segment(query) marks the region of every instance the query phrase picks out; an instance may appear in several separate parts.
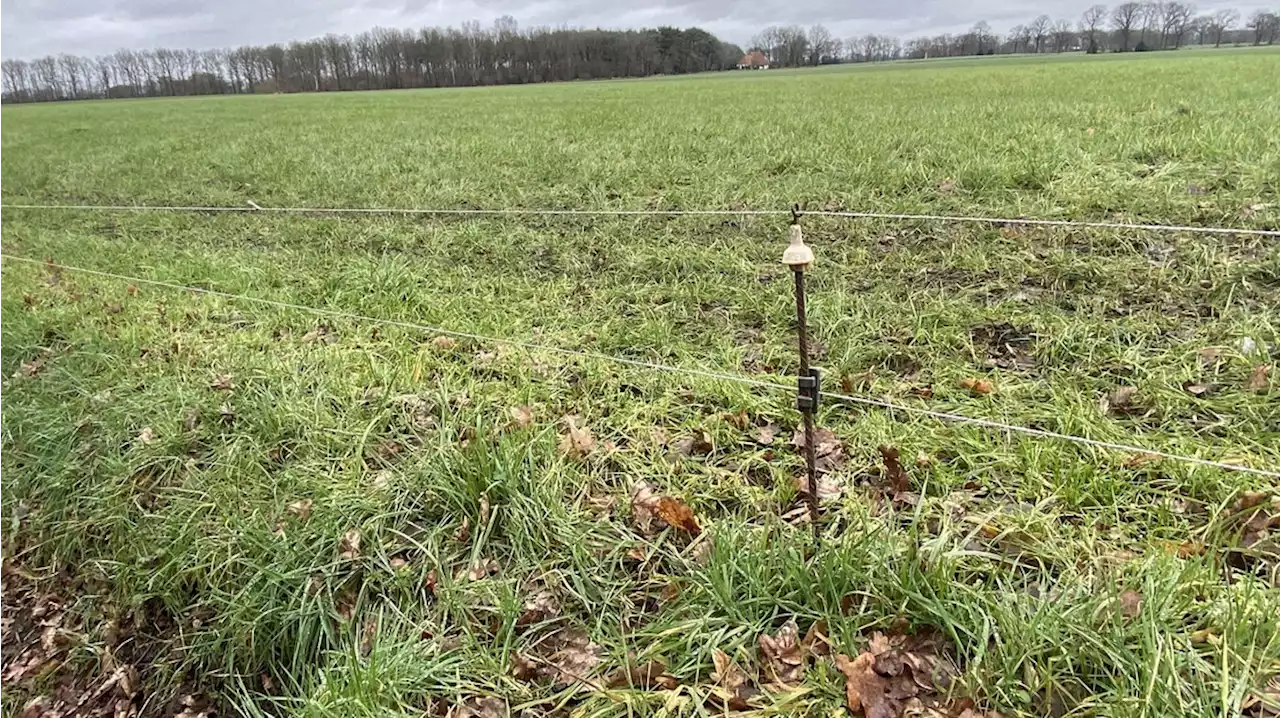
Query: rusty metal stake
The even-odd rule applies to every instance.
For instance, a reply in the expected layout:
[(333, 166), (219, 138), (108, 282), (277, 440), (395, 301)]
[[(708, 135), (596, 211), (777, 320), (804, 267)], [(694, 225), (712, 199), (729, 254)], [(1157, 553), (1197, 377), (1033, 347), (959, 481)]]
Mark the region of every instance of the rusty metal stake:
[(805, 456), (807, 471), (807, 486), (806, 497), (815, 544), (820, 540), (818, 479), (817, 480), (814, 413), (819, 403), (821, 370), (809, 365), (806, 306), (805, 271), (814, 260), (813, 251), (803, 243), (803, 236), (799, 222), (801, 214), (799, 204), (792, 208), (792, 222), (789, 229), (789, 245), (783, 254), (782, 262), (791, 268), (794, 276), (799, 356), (799, 365), (797, 407), (802, 416), (805, 441)]

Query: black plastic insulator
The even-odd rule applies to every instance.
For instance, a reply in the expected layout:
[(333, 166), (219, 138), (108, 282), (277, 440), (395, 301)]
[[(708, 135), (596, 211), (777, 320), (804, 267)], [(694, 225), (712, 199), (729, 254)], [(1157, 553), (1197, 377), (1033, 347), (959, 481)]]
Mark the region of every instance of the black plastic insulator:
[(821, 382), (821, 369), (817, 367), (810, 367), (808, 375), (797, 377), (797, 409), (803, 412), (810, 412), (816, 410), (820, 404)]

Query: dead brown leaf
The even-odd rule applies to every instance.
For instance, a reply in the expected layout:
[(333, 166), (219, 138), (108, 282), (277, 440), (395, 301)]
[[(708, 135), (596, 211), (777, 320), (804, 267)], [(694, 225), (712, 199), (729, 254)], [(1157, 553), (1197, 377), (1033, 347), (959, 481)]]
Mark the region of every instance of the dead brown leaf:
[(1200, 349), (1197, 353), (1199, 357), (1201, 366), (1207, 368), (1213, 367), (1219, 363), (1221, 359), (1222, 351), (1216, 347), (1208, 347)]
[(631, 498), (631, 513), (633, 523), (639, 532), (648, 536), (660, 527), (654, 526), (657, 519), (656, 513), (658, 502), (660, 497), (656, 494), (653, 486), (646, 482), (640, 482), (634, 487)]
[(759, 638), (759, 645), (770, 680), (784, 686), (796, 685), (803, 678), (806, 668), (806, 652), (801, 644), (797, 626), (794, 620), (790, 620), (774, 635), (762, 634)]
[(895, 718), (901, 714), (886, 697), (889, 681), (877, 674), (874, 669), (876, 655), (870, 652), (865, 652), (852, 659), (842, 654), (837, 655), (835, 659), (836, 667), (846, 678), (846, 700), (848, 708), (856, 713), (860, 710), (866, 718)]
[(576, 416), (566, 416), (564, 420), (566, 427), (566, 432), (561, 437), (559, 448), (561, 454), (572, 459), (583, 459), (595, 446), (595, 440), (589, 428), (577, 425), (579, 420)]
[(454, 349), (458, 346), (457, 340), (448, 336), (437, 336), (431, 340), (430, 344), (435, 348), (444, 351), (448, 351)]
[[(906, 715), (948, 715), (937, 711), (943, 708), (938, 701), (955, 673), (949, 663), (938, 654), (937, 640), (928, 636), (898, 635), (887, 636), (877, 632), (871, 636), (869, 647), (855, 658), (842, 655), (836, 656), (836, 667), (846, 676), (846, 701), (853, 712), (861, 711), (866, 718), (895, 718)], [(923, 713), (924, 710), (935, 710), (935, 714)]]
[(540, 676), (540, 669), (542, 664), (536, 662), (518, 651), (514, 651), (511, 655), (511, 672), (512, 676), (521, 681), (532, 682), (538, 680)]
[(851, 394), (868, 390), (873, 386), (876, 376), (873, 370), (869, 370), (855, 375), (844, 375), (841, 379), (841, 388), (844, 393)]
[(639, 532), (646, 535), (652, 535), (666, 526), (671, 526), (696, 536), (701, 533), (701, 528), (690, 507), (675, 497), (658, 495), (652, 485), (644, 481), (636, 484), (631, 497), (631, 510), (633, 523)]
[(658, 517), (671, 526), (696, 536), (700, 533), (701, 529), (690, 507), (678, 499), (667, 496), (662, 496), (658, 500), (654, 511)]
[(995, 388), (993, 383), (987, 379), (975, 378), (965, 378), (958, 383), (960, 387), (969, 391), (976, 396), (985, 396), (991, 394)]
[(1142, 467), (1152, 463), (1156, 463), (1160, 461), (1161, 457), (1155, 454), (1143, 453), (1137, 453), (1129, 455), (1122, 463), (1122, 467), (1133, 469)]
[[(822, 427), (815, 427), (814, 432), (815, 456), (820, 457), (829, 455), (843, 448), (843, 443), (832, 430)], [(795, 429), (792, 440), (792, 446), (803, 450), (806, 446), (806, 440), (804, 431), (802, 427)]]
[[(846, 462), (843, 442), (829, 429), (815, 426), (814, 433), (814, 439), (815, 467), (818, 472), (823, 473), (838, 471), (844, 467)], [(806, 441), (803, 427), (798, 427), (793, 435), (792, 445), (800, 449), (805, 449)]]
[(495, 560), (482, 558), (474, 562), (470, 567), (467, 573), (467, 578), (472, 581), (476, 581), (495, 576), (499, 573), (500, 569), (499, 564)]
[(1250, 691), (1249, 695), (1242, 698), (1241, 703), (1241, 715), (1251, 718), (1277, 718), (1280, 714), (1280, 675), (1273, 675), (1265, 684)]
[[(309, 518), (314, 503), (312, 499), (304, 499), (290, 503), (287, 507), (287, 512), (298, 517), (299, 520), (304, 522)], [(357, 549), (358, 547), (358, 538), (357, 540)]]
[[(182, 710), (174, 715), (173, 718), (212, 718), (216, 715), (216, 711), (211, 704), (209, 700), (202, 696), (194, 694), (186, 694), (180, 700)], [(267, 674), (263, 673), (259, 675), (265, 692), (273, 695), (275, 691), (275, 684)]]
[(745, 410), (741, 410), (735, 413), (726, 412), (723, 417), (727, 423), (740, 430), (746, 430), (751, 423), (748, 415)]
[(511, 407), (508, 411), (514, 426), (518, 428), (527, 428), (533, 423), (533, 412), (532, 407), (526, 405), (522, 406)]
[(51, 356), (50, 352), (42, 352), (28, 362), (22, 362), (19, 369), (14, 375), (14, 377), (25, 377), (29, 378), (37, 375), (41, 372)]
[(620, 669), (607, 678), (605, 683), (608, 688), (631, 688), (647, 690), (661, 689), (666, 690), (673, 690), (679, 686), (676, 678), (667, 672), (667, 665), (661, 660), (655, 659), (639, 665), (629, 661)]
[(1136, 591), (1130, 589), (1122, 592), (1119, 598), (1119, 604), (1122, 615), (1126, 618), (1132, 619), (1140, 615), (1143, 602), (1143, 598), (1141, 594)]
[(554, 685), (565, 686), (578, 682), (590, 685), (590, 675), (602, 661), (603, 649), (591, 641), (587, 633), (580, 629), (571, 628), (562, 630), (547, 641), (546, 645), (555, 649), (546, 660), (554, 670)]
[(45, 269), (48, 275), (46, 279), (47, 284), (54, 285), (61, 281), (61, 267), (55, 263), (51, 258), (45, 258)]
[(376, 640), (378, 627), (376, 619), (371, 615), (365, 619), (362, 627), (359, 648), (360, 656), (367, 656), (371, 651)]
[(1211, 385), (1202, 384), (1188, 380), (1182, 384), (1184, 390), (1188, 393), (1196, 397), (1202, 397), (1210, 395), (1215, 388)]
[[(827, 503), (839, 499), (843, 493), (843, 488), (839, 482), (828, 474), (819, 474), (817, 482), (817, 496), (819, 503)], [(807, 476), (797, 476), (792, 479), (798, 492), (807, 494), (809, 489)]]
[(459, 526), (454, 531), (452, 535), (453, 540), (462, 543), (464, 543), (468, 541), (470, 537), (470, 526), (471, 524), (469, 516), (464, 516)]
[(895, 447), (887, 445), (880, 445), (878, 449), (884, 464), (886, 478), (889, 482), (892, 490), (896, 496), (910, 491), (910, 481), (909, 476), (901, 463), (899, 450)]
[(337, 341), (337, 337), (332, 336), (330, 327), (326, 324), (320, 324), (302, 336), (301, 341), (305, 344), (324, 343), (331, 344)]
[(1165, 541), (1161, 543), (1162, 550), (1166, 553), (1184, 559), (1204, 555), (1208, 548), (1202, 543), (1194, 541), (1185, 541), (1181, 542), (1171, 541)]
[(1104, 414), (1111, 411), (1122, 414), (1132, 413), (1135, 407), (1134, 399), (1137, 392), (1136, 386), (1119, 386), (1100, 400), (1099, 407)]
[(1252, 392), (1261, 392), (1267, 390), (1269, 383), (1269, 376), (1272, 366), (1268, 364), (1263, 364), (1254, 368), (1245, 384), (1245, 390)]
[(3, 682), (8, 685), (12, 685), (15, 681), (21, 681), (30, 676), (40, 673), (45, 666), (48, 659), (45, 653), (37, 649), (29, 649), (21, 654), (11, 663), (7, 666), (3, 676)]
[(818, 620), (813, 623), (801, 640), (801, 645), (809, 652), (818, 656), (824, 656), (830, 653), (831, 647), (826, 620)]
[(558, 615), (560, 611), (560, 604), (555, 594), (548, 590), (541, 590), (528, 599), (524, 604), (521, 615), (517, 618), (516, 626), (528, 626)]
[(752, 436), (755, 441), (762, 445), (767, 445), (772, 444), (780, 431), (780, 427), (772, 423), (770, 423), (756, 429)]
[(341, 539), (339, 547), (340, 557), (347, 559), (353, 559), (358, 558), (360, 554), (361, 532), (357, 529), (353, 528), (346, 532)]
[(713, 541), (709, 538), (698, 542), (693, 546), (690, 559), (695, 565), (702, 567), (706, 567), (709, 563), (714, 548)]
[(1226, 520), (1232, 525), (1241, 526), (1241, 545), (1246, 548), (1258, 548), (1271, 544), (1273, 553), (1280, 554), (1280, 549), (1276, 549), (1273, 537), (1280, 528), (1280, 495), (1272, 496), (1266, 492), (1256, 491), (1244, 491), (1228, 510)]
[(714, 449), (714, 444), (709, 433), (703, 430), (695, 430), (692, 435), (680, 439), (675, 442), (674, 446), (679, 453), (685, 456), (704, 455), (711, 453)]
[(749, 677), (732, 659), (729, 655), (718, 648), (713, 653), (714, 670), (712, 676), (717, 684), (714, 694), (727, 709), (735, 711), (745, 711), (751, 708), (750, 701), (762, 693), (754, 684)]
[(234, 389), (233, 378), (231, 374), (224, 374), (216, 377), (209, 385), (213, 390), (230, 391)]
[(446, 713), (446, 718), (508, 718), (508, 706), (501, 698), (473, 696), (454, 706)]

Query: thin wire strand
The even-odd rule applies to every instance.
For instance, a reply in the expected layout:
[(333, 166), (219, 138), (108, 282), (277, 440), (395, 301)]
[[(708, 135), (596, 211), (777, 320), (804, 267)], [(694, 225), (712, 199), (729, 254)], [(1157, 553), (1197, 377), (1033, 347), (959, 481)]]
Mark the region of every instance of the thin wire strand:
[(321, 208), (311, 207), (266, 207), (251, 203), (244, 207), (218, 206), (101, 205), (52, 205), (0, 204), (0, 209), (55, 210), (79, 211), (84, 210), (154, 212), (252, 213), (305, 214), (373, 214), (396, 215), (541, 215), (564, 216), (764, 216), (785, 214), (776, 210), (726, 210), (704, 209), (677, 210), (568, 209), (512, 208), (420, 208), (364, 207)]
[(949, 422), (961, 423), (1041, 437), (1067, 441), (1100, 448), (1137, 454), (1154, 456), (1198, 465), (1255, 474), (1280, 479), (1280, 471), (1273, 471), (1177, 454), (1046, 430), (1007, 424), (984, 419), (914, 407), (894, 404), (890, 402), (870, 398), (829, 392), (820, 392), (822, 396), (851, 403), (860, 404), (925, 416)]
[(817, 216), (912, 221), (932, 221), (962, 223), (979, 223), (1001, 225), (1018, 225), (1154, 231), (1167, 232), (1186, 232), (1220, 234), (1237, 234), (1280, 237), (1280, 230), (1178, 225), (1133, 223), (1100, 221), (1065, 220), (1026, 218), (1008, 218), (960, 215), (938, 215), (840, 211), (812, 211), (804, 214)]
[[(791, 385), (706, 369), (675, 366), (595, 352), (563, 348), (403, 321), (376, 317), (340, 310), (335, 310), (163, 281), (126, 275), (0, 253), (0, 259), (37, 265), (130, 282), (260, 304), (277, 308), (301, 311), (337, 318), (374, 323), (487, 343), (512, 346), (532, 351), (544, 351), (573, 357), (594, 359), (657, 371), (701, 377), (790, 392), (795, 388)], [(1275, 478), (1280, 478), (1280, 472), (1167, 452), (1040, 429), (1009, 424), (957, 414), (897, 404), (884, 400), (832, 392), (821, 392), (821, 396), (848, 403), (869, 406), (957, 423), (1070, 442), (1097, 448), (1158, 457), (1196, 465)]]
[[(264, 207), (252, 202), (244, 207), (214, 206), (101, 205), (56, 205), (0, 204), (0, 209), (71, 211), (112, 211), (157, 212), (313, 214), (510, 216), (529, 215), (562, 216), (781, 216), (789, 214), (790, 210), (746, 210), (689, 209), (652, 210), (503, 208), (489, 209), (467, 208), (390, 208), (368, 207), (325, 208), (315, 207)], [(841, 211), (806, 211), (804, 215), (839, 218), (1035, 226), (1215, 234), (1231, 234), (1257, 236), (1280, 237), (1280, 230), (1183, 225), (1129, 223), (1119, 222), (955, 215), (942, 215)]]

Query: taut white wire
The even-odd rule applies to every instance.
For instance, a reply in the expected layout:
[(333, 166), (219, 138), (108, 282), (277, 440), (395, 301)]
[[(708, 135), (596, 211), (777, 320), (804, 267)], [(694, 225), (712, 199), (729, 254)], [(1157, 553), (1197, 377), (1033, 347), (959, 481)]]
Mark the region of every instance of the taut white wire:
[(819, 216), (872, 219), (994, 224), (999, 225), (1017, 225), (1117, 229), (1172, 232), (1186, 232), (1220, 234), (1240, 234), (1262, 236), (1280, 236), (1280, 230), (1156, 224), (1129, 223), (1119, 222), (1022, 218), (1008, 218), (956, 215), (938, 215), (840, 211), (811, 211), (804, 214)]
[[(589, 358), (660, 371), (697, 376), (786, 391), (794, 391), (792, 385), (710, 370), (681, 367), (593, 352), (562, 348), (402, 321), (369, 316), (340, 310), (334, 310), (168, 282), (8, 255), (0, 253), (0, 259), (4, 259), (165, 288), (251, 302), (274, 307), (308, 312), (332, 317), (369, 322), (488, 343), (513, 346), (528, 350), (542, 351), (583, 358)], [(1280, 472), (1176, 454), (1129, 445), (1086, 438), (1073, 435), (897, 404), (883, 400), (831, 392), (821, 392), (822, 396), (837, 400), (939, 419), (944, 421), (978, 426), (1135, 454), (1144, 454), (1197, 465), (1276, 478), (1280, 478)]]
[(0, 209), (55, 210), (78, 211), (84, 210), (154, 212), (257, 213), (299, 214), (376, 214), (399, 215), (538, 215), (583, 216), (739, 216), (789, 214), (778, 210), (716, 210), (712, 209), (666, 210), (497, 208), (493, 209), (465, 208), (425, 208), (357, 207), (326, 208), (312, 207), (266, 207), (251, 203), (244, 207), (220, 206), (104, 205), (54, 205), (0, 204)]
[[(459, 208), (389, 208), (367, 207), (326, 208), (310, 207), (263, 207), (252, 202), (246, 207), (212, 206), (99, 205), (56, 205), (0, 204), (0, 209), (88, 211), (243, 213), (314, 214), (516, 216), (521, 215), (572, 216), (770, 216), (789, 215), (789, 210), (751, 210), (681, 209), (663, 210), (504, 208), (494, 209)], [(1038, 226), (1068, 227), (1146, 231), (1204, 233), (1280, 237), (1280, 230), (1095, 221), (948, 215), (908, 214), (847, 211), (805, 211), (803, 215), (842, 218)]]

